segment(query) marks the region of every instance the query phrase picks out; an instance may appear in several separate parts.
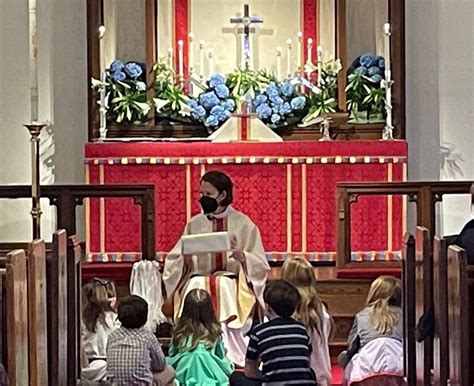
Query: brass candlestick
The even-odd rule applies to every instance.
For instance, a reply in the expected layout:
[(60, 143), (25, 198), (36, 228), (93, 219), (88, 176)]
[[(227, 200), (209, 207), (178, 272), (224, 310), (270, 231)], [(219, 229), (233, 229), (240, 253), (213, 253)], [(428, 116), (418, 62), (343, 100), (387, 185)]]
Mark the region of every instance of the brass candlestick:
[(41, 131), (47, 124), (36, 122), (31, 122), (33, 123), (23, 125), (29, 130), (31, 136), (30, 140), (31, 146), (31, 155), (32, 177), (32, 208), (30, 213), (33, 221), (33, 239), (37, 239), (41, 237), (41, 215), (42, 213), (40, 203), (40, 138), (39, 138)]

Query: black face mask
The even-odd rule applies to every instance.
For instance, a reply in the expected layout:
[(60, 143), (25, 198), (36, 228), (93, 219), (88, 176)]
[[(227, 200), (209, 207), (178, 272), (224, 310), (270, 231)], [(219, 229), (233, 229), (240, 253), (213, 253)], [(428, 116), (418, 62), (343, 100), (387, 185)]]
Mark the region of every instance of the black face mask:
[(203, 210), (204, 214), (208, 214), (212, 213), (216, 211), (218, 207), (218, 203), (216, 199), (212, 197), (206, 196), (202, 196), (199, 201)]

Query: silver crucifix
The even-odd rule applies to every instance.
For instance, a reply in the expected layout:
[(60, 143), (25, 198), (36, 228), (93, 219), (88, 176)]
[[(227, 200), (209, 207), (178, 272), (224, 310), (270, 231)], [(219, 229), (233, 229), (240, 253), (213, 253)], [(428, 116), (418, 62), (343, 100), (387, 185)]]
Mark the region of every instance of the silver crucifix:
[(230, 19), (230, 23), (235, 24), (242, 24), (244, 27), (243, 53), (244, 70), (249, 70), (250, 66), (251, 51), (250, 44), (250, 28), (252, 24), (263, 23), (263, 19), (258, 17), (251, 17), (249, 13), (249, 5), (245, 3), (244, 8), (244, 13), (242, 17), (232, 18)]

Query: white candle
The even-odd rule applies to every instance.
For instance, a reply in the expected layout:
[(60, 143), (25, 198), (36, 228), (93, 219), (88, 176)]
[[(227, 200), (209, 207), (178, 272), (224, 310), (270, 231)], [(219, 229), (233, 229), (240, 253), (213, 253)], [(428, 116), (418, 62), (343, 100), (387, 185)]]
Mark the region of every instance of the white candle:
[(205, 43), (204, 40), (200, 40), (199, 43), (200, 64), (199, 72), (200, 71), (199, 75), (201, 82), (204, 78), (204, 47)]
[(183, 50), (183, 46), (184, 42), (181, 40), (179, 40), (178, 43), (178, 59), (179, 77), (179, 81), (183, 81), (184, 75), (184, 69)]
[(321, 86), (322, 80), (322, 69), (321, 71), (322, 65), (322, 60), (323, 48), (320, 44), (317, 48), (317, 62), (318, 72), (318, 76), (317, 80), (318, 86)]
[(312, 52), (313, 40), (312, 38), (308, 38), (307, 43), (307, 63), (310, 64), (312, 63)]
[(291, 55), (292, 41), (293, 40), (289, 39), (287, 41), (287, 73), (288, 77), (291, 77), (292, 73), (291, 68)]
[(277, 47), (276, 52), (277, 56), (276, 69), (276, 76), (277, 80), (280, 80), (281, 78), (281, 63), (282, 47)]
[(171, 48), (168, 48), (168, 64), (171, 69), (174, 69), (173, 62), (173, 48), (169, 47)]
[(297, 69), (299, 73), (302, 71), (302, 65), (301, 67), (302, 61), (302, 40), (303, 34), (300, 30), (297, 35), (298, 39), (297, 50)]
[(384, 42), (384, 52), (385, 66), (385, 70), (390, 70), (391, 66), (390, 47), (390, 37), (391, 33), (390, 22), (389, 24), (388, 22), (384, 24), (384, 33), (385, 37)]
[(37, 20), (36, 22), (37, 11), (36, 0), (29, 0), (29, 40), (30, 62), (30, 105), (31, 122), (37, 122), (38, 120), (39, 91), (38, 86), (38, 59), (37, 55), (38, 51), (37, 40)]
[(209, 73), (209, 77), (213, 75), (214, 71), (214, 62), (213, 53), (213, 49), (211, 48), (212, 49), (208, 49), (208, 57)]
[(188, 53), (188, 68), (189, 76), (190, 78), (194, 71), (194, 35), (191, 31), (188, 36), (189, 40)]

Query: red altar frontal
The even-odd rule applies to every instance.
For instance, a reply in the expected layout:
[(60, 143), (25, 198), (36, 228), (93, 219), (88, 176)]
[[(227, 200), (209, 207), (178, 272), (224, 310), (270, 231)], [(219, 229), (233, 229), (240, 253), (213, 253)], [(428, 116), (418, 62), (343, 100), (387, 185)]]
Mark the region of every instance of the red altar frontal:
[[(334, 261), (336, 256), (336, 183), (344, 181), (404, 181), (407, 169), (407, 143), (403, 141), (385, 141), (284, 142), (280, 143), (233, 143), (217, 144), (205, 142), (171, 143), (142, 142), (128, 143), (121, 142), (89, 143), (85, 149), (86, 177), (89, 184), (155, 184), (156, 242), (157, 253), (161, 259), (173, 246), (182, 234), (186, 221), (199, 212), (199, 177), (208, 170), (219, 169), (229, 174), (235, 183), (235, 207), (250, 216), (260, 229), (269, 261), (282, 260), (289, 254), (304, 254), (308, 259), (316, 261)], [(140, 209), (134, 205), (131, 199), (102, 199), (89, 201), (87, 212), (87, 255), (89, 261), (131, 261), (140, 259)], [(353, 260), (398, 260), (402, 234), (404, 230), (404, 201), (401, 197), (385, 196), (361, 197), (352, 208), (352, 234)]]

